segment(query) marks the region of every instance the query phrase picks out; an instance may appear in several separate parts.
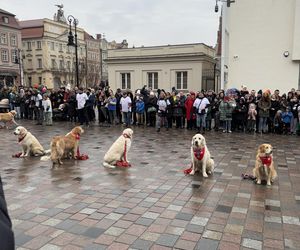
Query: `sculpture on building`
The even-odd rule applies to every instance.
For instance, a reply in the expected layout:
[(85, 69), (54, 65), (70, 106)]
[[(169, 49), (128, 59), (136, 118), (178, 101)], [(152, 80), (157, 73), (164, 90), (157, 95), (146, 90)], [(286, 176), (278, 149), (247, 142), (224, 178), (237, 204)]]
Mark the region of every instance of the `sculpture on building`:
[(59, 5), (54, 5), (58, 7), (57, 13), (54, 14), (54, 21), (60, 22), (63, 23), (67, 23), (66, 19), (64, 15), (64, 12), (62, 8), (63, 8), (63, 4)]

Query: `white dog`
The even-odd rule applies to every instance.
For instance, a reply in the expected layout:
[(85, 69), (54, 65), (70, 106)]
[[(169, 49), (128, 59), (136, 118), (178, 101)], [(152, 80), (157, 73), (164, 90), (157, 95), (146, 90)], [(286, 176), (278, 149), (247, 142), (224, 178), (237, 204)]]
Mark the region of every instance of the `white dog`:
[(206, 141), (204, 137), (200, 134), (197, 134), (193, 136), (192, 141), (191, 151), (192, 165), (190, 175), (194, 175), (196, 171), (197, 171), (201, 170), (201, 166), (202, 166), (202, 173), (203, 177), (208, 177), (207, 173), (208, 174), (212, 174), (214, 170), (214, 163), (213, 159), (211, 159), (210, 153), (206, 145)]
[(19, 144), (22, 146), (22, 154), (19, 156), (21, 157), (34, 156), (41, 156), (45, 154), (45, 150), (36, 138), (36, 137), (31, 134), (31, 133), (27, 131), (27, 129), (21, 126), (19, 126), (15, 129), (14, 134), (17, 135), (18, 135), (18, 140)]
[(103, 166), (110, 168), (115, 168), (118, 161), (129, 163), (127, 159), (127, 155), (130, 149), (132, 140), (133, 130), (129, 128), (128, 128), (123, 131), (123, 132), (121, 136), (114, 142), (105, 155), (104, 158)]

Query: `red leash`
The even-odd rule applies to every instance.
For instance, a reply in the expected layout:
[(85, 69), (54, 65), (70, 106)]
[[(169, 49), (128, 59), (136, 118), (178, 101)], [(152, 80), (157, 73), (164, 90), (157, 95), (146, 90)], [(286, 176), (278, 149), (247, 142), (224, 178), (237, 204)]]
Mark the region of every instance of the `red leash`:
[[(127, 163), (127, 143), (125, 139), (124, 150), (124, 161), (121, 160), (116, 162), (116, 166), (121, 167), (126, 167), (124, 168), (131, 167), (131, 165), (128, 161)], [(130, 138), (131, 137), (126, 134), (124, 134), (122, 135), (126, 138)]]
[[(79, 160), (85, 160), (89, 159), (88, 155), (80, 154), (79, 146), (79, 144), (77, 148), (77, 152), (76, 159)], [(80, 139), (80, 135), (78, 134), (71, 134), (76, 137), (74, 138), (79, 141)]]

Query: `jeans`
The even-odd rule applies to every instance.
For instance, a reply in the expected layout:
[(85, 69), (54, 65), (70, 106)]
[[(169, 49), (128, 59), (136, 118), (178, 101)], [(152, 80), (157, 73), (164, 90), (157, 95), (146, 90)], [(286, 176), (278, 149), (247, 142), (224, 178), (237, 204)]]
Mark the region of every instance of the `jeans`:
[(44, 116), (46, 125), (52, 125), (52, 112), (46, 112), (48, 111), (44, 112)]
[(267, 119), (269, 118), (265, 117), (260, 117), (259, 120), (259, 130), (260, 134), (262, 132), (267, 132)]
[(231, 120), (225, 120), (224, 123), (224, 128), (223, 126), (224, 131), (228, 131), (227, 132), (231, 131)]
[(166, 116), (157, 116), (156, 123), (156, 125), (157, 129), (161, 129), (160, 128), (165, 126), (166, 127), (168, 128), (168, 125)]
[(206, 114), (200, 115), (202, 114), (197, 114), (196, 122), (197, 126), (197, 128), (201, 128), (205, 129), (206, 127)]
[(123, 114), (124, 120), (124, 124), (125, 122), (126, 126), (130, 126), (131, 124), (131, 112), (122, 112)]
[(109, 119), (111, 124), (114, 125), (115, 124), (116, 110), (108, 110), (109, 114)]

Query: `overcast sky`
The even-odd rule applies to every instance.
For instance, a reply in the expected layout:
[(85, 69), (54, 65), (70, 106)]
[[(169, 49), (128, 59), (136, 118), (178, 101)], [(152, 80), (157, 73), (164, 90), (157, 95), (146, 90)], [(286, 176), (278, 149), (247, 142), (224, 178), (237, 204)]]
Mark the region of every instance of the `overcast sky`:
[(79, 26), (83, 28), (92, 35), (99, 33), (104, 34), (108, 41), (115, 40), (120, 43), (123, 39), (127, 39), (129, 46), (146, 46), (202, 42), (208, 45), (214, 46), (216, 42), (219, 13), (214, 13), (215, 0), (88, 0), (84, 1), (80, 0), (60, 0), (56, 1), (50, 0), (1, 0), (0, 8), (15, 14), (18, 19), (23, 20), (46, 18), (52, 19), (57, 10), (56, 4), (63, 4), (65, 17), (71, 14), (79, 20)]

